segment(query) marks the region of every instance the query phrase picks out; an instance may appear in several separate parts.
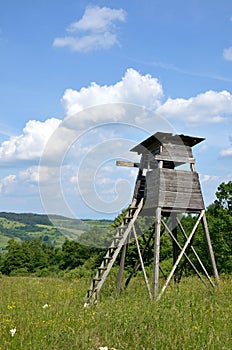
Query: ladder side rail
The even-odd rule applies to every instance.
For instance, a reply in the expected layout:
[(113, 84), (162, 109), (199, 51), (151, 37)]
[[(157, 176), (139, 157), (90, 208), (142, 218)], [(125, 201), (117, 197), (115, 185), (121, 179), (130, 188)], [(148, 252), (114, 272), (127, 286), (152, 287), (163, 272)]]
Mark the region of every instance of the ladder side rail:
[(143, 204), (143, 200), (141, 200), (137, 209), (133, 217), (128, 225), (127, 229), (125, 231), (123, 236), (118, 245), (118, 246), (115, 251), (111, 260), (103, 274), (102, 279), (99, 283), (97, 289), (98, 294), (100, 290), (101, 289), (103, 284), (111, 269), (122, 247), (125, 243), (134, 223), (137, 218), (138, 215), (142, 208)]

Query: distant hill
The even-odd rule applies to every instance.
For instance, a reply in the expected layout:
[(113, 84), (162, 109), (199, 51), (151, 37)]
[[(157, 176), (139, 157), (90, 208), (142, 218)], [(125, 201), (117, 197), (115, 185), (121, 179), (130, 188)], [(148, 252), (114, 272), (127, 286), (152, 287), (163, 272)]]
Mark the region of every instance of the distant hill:
[(87, 219), (81, 220), (77, 219), (73, 219), (58, 215), (52, 215), (48, 217), (47, 215), (28, 213), (22, 213), (0, 212), (0, 249), (5, 250), (9, 239), (14, 238), (20, 241), (35, 239), (40, 239), (45, 242), (50, 243), (56, 246), (61, 246), (64, 242), (66, 238), (74, 240), (78, 240), (78, 239), (82, 233), (96, 226), (100, 230), (104, 230), (113, 222), (109, 220), (95, 220)]

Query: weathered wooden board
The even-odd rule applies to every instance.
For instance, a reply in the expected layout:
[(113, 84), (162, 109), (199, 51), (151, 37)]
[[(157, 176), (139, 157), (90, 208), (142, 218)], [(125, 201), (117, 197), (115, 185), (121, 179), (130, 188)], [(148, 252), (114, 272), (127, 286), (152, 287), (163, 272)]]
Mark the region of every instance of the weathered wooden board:
[(160, 155), (165, 156), (167, 155), (173, 158), (177, 157), (184, 157), (184, 158), (188, 157), (192, 158), (193, 156), (191, 147), (187, 146), (183, 144), (182, 145), (174, 144), (165, 144), (164, 142), (162, 149), (162, 153), (161, 151)]
[(145, 208), (155, 208), (156, 206), (160, 206), (163, 208), (183, 208), (183, 210), (194, 209), (198, 210), (204, 208), (204, 205), (200, 185), (198, 174), (194, 172), (182, 171), (178, 171), (170, 169), (162, 169), (153, 170), (147, 173), (146, 180), (146, 195)]
[(128, 161), (116, 161), (116, 165), (119, 166), (134, 167), (139, 167), (139, 163), (136, 163)]

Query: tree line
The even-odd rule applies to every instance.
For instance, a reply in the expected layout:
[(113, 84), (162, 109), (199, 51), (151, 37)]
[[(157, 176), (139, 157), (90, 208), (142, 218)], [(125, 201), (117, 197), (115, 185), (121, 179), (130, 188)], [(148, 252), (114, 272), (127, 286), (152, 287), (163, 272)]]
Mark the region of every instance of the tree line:
[[(0, 254), (0, 272), (8, 276), (33, 274), (37, 276), (45, 276), (53, 274), (63, 276), (74, 276), (79, 277), (91, 275), (100, 263), (105, 252), (106, 248), (98, 248), (103, 241), (106, 246), (109, 239), (109, 231), (102, 231), (96, 226), (81, 235), (79, 242), (66, 239), (61, 248), (52, 245), (49, 241), (39, 239), (27, 240), (20, 242), (13, 238), (8, 241), (7, 251)], [(212, 243), (219, 273), (232, 273), (232, 181), (220, 185), (216, 193), (216, 200), (206, 209), (206, 214)], [(205, 266), (210, 269), (207, 248), (204, 239), (203, 228), (199, 227), (195, 235), (193, 243)], [(168, 268), (172, 263), (172, 243), (168, 236), (162, 235), (161, 264)], [(136, 246), (133, 242), (129, 246), (127, 254), (127, 269), (131, 270), (137, 257)], [(193, 215), (187, 215), (182, 218), (182, 222), (185, 228), (192, 228), (194, 220)], [(110, 228), (112, 235), (115, 228), (122, 222), (124, 212), (116, 218)], [(146, 260), (146, 265), (152, 265), (153, 255), (151, 251)], [(190, 267), (184, 265), (186, 273), (191, 273)], [(139, 238), (141, 245), (145, 244), (142, 236)], [(196, 265), (199, 263), (191, 256), (191, 252), (188, 252)], [(148, 231), (143, 234), (148, 237), (150, 232)], [(93, 237), (98, 237), (98, 242), (95, 238), (93, 243)], [(145, 225), (142, 218), (141, 225)]]

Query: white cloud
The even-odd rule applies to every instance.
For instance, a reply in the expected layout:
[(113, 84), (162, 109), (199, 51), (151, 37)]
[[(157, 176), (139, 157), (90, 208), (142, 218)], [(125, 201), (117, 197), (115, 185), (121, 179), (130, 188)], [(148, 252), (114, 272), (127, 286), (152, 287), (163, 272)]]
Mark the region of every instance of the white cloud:
[(14, 186), (16, 182), (16, 175), (12, 174), (9, 174), (0, 181), (0, 193), (7, 193), (11, 191), (11, 190)]
[(15, 136), (11, 136), (8, 141), (4, 141), (0, 147), (0, 160), (4, 162), (4, 161), (25, 160), (38, 160), (40, 157), (44, 147), (47, 141), (58, 126), (62, 121), (51, 117), (51, 119), (48, 119), (44, 122), (33, 120), (28, 121), (21, 135)]
[(232, 147), (229, 147), (229, 148), (221, 150), (220, 154), (223, 158), (224, 157), (232, 156)]
[(112, 9), (107, 7), (91, 6), (87, 7), (83, 16), (79, 21), (73, 23), (68, 27), (66, 31), (75, 34), (72, 36), (68, 36), (56, 38), (53, 43), (54, 46), (59, 47), (69, 47), (71, 50), (79, 52), (86, 52), (102, 48), (107, 49), (118, 43), (115, 24), (113, 22), (118, 21), (124, 22), (126, 17), (126, 12), (122, 9)]
[(126, 14), (124, 10), (122, 9), (116, 10), (118, 9), (113, 9), (105, 7), (101, 8), (97, 6), (90, 6), (88, 7), (87, 7), (82, 19), (77, 22), (72, 23), (69, 28), (69, 31), (73, 32), (76, 31), (85, 31), (90, 30), (96, 32), (102, 32), (108, 30), (112, 27), (113, 23), (113, 21), (117, 20), (121, 21), (125, 21)]
[[(153, 109), (160, 105), (160, 100), (163, 95), (162, 87), (157, 79), (148, 74), (142, 75), (134, 69), (130, 68), (126, 72), (122, 80), (113, 85), (106, 85), (100, 86), (94, 82), (88, 87), (83, 87), (78, 91), (71, 89), (66, 90), (62, 99), (62, 102), (66, 112), (66, 116), (69, 117), (87, 108), (92, 106), (110, 103), (132, 103)], [(112, 112), (107, 116), (113, 121)], [(115, 115), (116, 121), (122, 117)], [(83, 117), (88, 118), (87, 114)], [(100, 116), (98, 116), (99, 120)]]
[[(163, 89), (157, 79), (148, 74), (143, 75), (130, 67), (121, 80), (111, 85), (100, 85), (92, 82), (88, 87), (84, 87), (79, 90), (67, 89), (63, 95), (62, 102), (65, 112), (65, 119), (63, 123), (59, 119), (52, 118), (42, 122), (34, 120), (28, 121), (21, 135), (12, 136), (0, 145), (0, 159), (2, 163), (7, 162), (23, 161), (38, 162), (48, 140), (52, 141), (46, 151), (46, 156), (50, 163), (56, 153), (56, 159), (67, 150), (78, 135), (89, 128), (93, 128), (102, 123), (127, 123), (132, 126), (144, 127), (151, 132), (158, 128), (162, 131), (162, 119), (166, 125), (168, 120), (173, 123), (180, 121), (189, 125), (202, 125), (210, 123), (219, 123), (224, 121), (232, 114), (232, 95), (227, 91), (216, 92), (209, 91), (187, 99), (168, 99), (162, 105)], [(88, 151), (89, 143), (79, 146), (78, 156)], [(108, 133), (113, 131), (107, 130), (108, 139), (114, 139), (118, 131), (114, 126), (115, 135)], [(89, 134), (89, 138), (95, 141), (101, 131), (95, 130), (96, 135)], [(230, 155), (230, 149), (222, 151), (222, 155)], [(148, 117), (147, 110), (153, 111)], [(53, 139), (54, 130), (57, 130)]]
[(232, 61), (232, 47), (230, 47), (225, 49), (224, 48), (223, 55), (224, 59), (228, 61)]
[(40, 182), (39, 181), (39, 170), (38, 166), (32, 166), (20, 172), (19, 175), (20, 180), (27, 182), (36, 183)]
[(169, 98), (167, 101), (156, 110), (156, 113), (163, 118), (167, 118), (174, 121), (181, 120), (187, 124), (196, 125), (201, 125), (209, 123), (219, 123), (225, 121), (228, 116), (232, 113), (232, 95), (227, 91), (216, 92), (214, 91), (207, 91), (207, 92), (200, 94), (195, 97), (192, 97), (188, 99), (181, 99), (183, 98), (173, 99)]
[(219, 180), (221, 178), (218, 176), (205, 174), (201, 174), (200, 177), (200, 179), (201, 183), (208, 182), (214, 182)]

